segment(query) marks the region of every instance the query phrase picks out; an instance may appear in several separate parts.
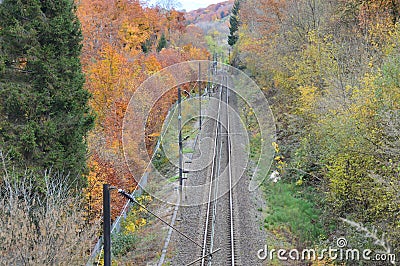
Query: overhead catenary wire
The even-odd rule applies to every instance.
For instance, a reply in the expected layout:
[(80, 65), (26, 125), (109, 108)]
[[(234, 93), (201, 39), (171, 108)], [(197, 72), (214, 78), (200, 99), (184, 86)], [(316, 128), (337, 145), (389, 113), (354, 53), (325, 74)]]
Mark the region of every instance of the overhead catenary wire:
[[(102, 253), (103, 243), (102, 244), (103, 239), (101, 237), (96, 244), (92, 251), (92, 253), (87, 263), (86, 262), (86, 266), (90, 266), (92, 264), (91, 261), (93, 260), (95, 261), (95, 265), (100, 265), (100, 262)], [(120, 214), (116, 219), (112, 225), (111, 232), (112, 234), (116, 228), (117, 229), (118, 225), (122, 218), (124, 214), (128, 211), (129, 207), (129, 201), (130, 203), (129, 199), (125, 204)], [(151, 158), (150, 157), (150, 162), (152, 162), (161, 144), (161, 140), (165, 137), (166, 131), (164, 131), (162, 135), (160, 137), (153, 151)], [(166, 117), (170, 119), (166, 119), (166, 127), (168, 128), (173, 116), (174, 115), (170, 115), (171, 111), (176, 111), (177, 102), (170, 108)], [(140, 180), (135, 186), (132, 195), (138, 191), (140, 190)], [(144, 170), (144, 174), (148, 171), (150, 164), (148, 164)], [(100, 218), (99, 221), (102, 221), (102, 218)], [(141, 180), (143, 177), (142, 175)]]
[(185, 234), (178, 230), (178, 229), (171, 225), (166, 221), (150, 210), (145, 206), (139, 202), (132, 196), (128, 193), (121, 189), (118, 189), (118, 192), (131, 201), (139, 206), (144, 209), (152, 215), (158, 219), (163, 223), (168, 226), (181, 235), (199, 247), (201, 248), (203, 247), (191, 238)]

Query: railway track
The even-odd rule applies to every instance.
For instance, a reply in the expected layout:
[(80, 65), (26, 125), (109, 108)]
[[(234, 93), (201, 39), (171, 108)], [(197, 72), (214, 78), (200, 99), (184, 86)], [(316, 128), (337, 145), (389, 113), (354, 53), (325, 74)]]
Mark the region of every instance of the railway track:
[(209, 178), (208, 199), (206, 207), (203, 235), (203, 244), (201, 262), (201, 266), (220, 265), (238, 265), (235, 253), (236, 244), (235, 239), (234, 208), (233, 187), (231, 158), (230, 122), (228, 109), (229, 103), (229, 89), (224, 86), (220, 86), (218, 94), (218, 99), (217, 118), (215, 122), (213, 156), (211, 171)]
[(249, 166), (249, 150), (250, 145), (247, 130), (239, 115), (244, 105), (240, 94), (227, 88), (234, 86), (241, 86), (242, 82), (235, 79), (235, 75), (222, 65), (213, 70), (212, 80), (209, 84), (206, 104), (203, 113), (202, 129), (199, 133), (199, 144), (194, 150), (194, 155), (189, 174), (184, 184), (184, 203), (179, 210), (177, 227), (196, 243), (176, 234), (173, 239), (176, 243), (176, 255), (172, 256), (171, 265), (203, 265), (266, 265), (257, 256), (258, 247), (264, 247), (266, 236), (260, 224), (262, 218), (258, 206), (262, 206), (260, 191), (249, 191), (252, 178), (245, 173)]
[(179, 236), (175, 237), (178, 252), (171, 261), (172, 265), (236, 265), (266, 265), (257, 258), (258, 247), (264, 247), (266, 237), (263, 231), (259, 226), (259, 212), (254, 206), (258, 206), (259, 192), (252, 193), (248, 190), (251, 179), (245, 174), (248, 164), (248, 134), (238, 115), (241, 110), (240, 95), (226, 87), (235, 86), (232, 74), (221, 68), (216, 74), (217, 86), (208, 96), (211, 98), (204, 109), (204, 120), (199, 137), (199, 146), (195, 149), (194, 158), (200, 160), (190, 166), (200, 170), (191, 172), (184, 186), (185, 200), (185, 206), (180, 207), (180, 220), (178, 224), (179, 229), (198, 244), (194, 245), (192, 241)]

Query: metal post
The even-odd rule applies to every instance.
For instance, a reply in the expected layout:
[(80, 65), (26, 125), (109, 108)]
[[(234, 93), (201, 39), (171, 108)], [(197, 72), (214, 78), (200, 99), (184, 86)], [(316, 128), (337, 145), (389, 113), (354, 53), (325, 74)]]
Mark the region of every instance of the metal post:
[(179, 138), (178, 136), (179, 148), (179, 180), (180, 188), (182, 188), (183, 182), (182, 170), (183, 170), (182, 151), (182, 128), (181, 104), (181, 89), (182, 88), (178, 87), (178, 130)]
[(213, 57), (213, 75), (217, 75), (217, 71), (218, 59), (216, 52)]
[(200, 81), (201, 71), (201, 66), (199, 61), (199, 74), (198, 78), (199, 92), (199, 130), (201, 130), (202, 122), (202, 113), (201, 109), (202, 111), (201, 95), (201, 85)]
[(212, 75), (215, 75), (214, 71), (215, 57), (215, 53), (213, 53), (213, 58), (212, 62), (213, 60), (212, 67)]
[[(207, 91), (209, 94), (210, 97), (211, 89), (210, 83), (211, 77), (211, 68), (210, 64), (208, 64), (207, 71)], [(208, 61), (211, 62), (211, 58), (209, 54), (208, 59)]]
[(103, 226), (104, 248), (104, 266), (111, 266), (111, 218), (110, 197), (110, 191), (109, 184), (103, 184)]

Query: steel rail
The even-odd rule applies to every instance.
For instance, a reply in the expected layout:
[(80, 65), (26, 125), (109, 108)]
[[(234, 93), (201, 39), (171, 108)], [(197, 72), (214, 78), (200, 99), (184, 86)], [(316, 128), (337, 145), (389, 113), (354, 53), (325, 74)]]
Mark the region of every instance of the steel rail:
[[(217, 121), (219, 130), (218, 136), (219, 140), (217, 143), (217, 146), (219, 143), (218, 159), (216, 167), (217, 167), (214, 179), (215, 181), (214, 196), (213, 207), (213, 211), (211, 227), (210, 250), (211, 253), (212, 251), (214, 246), (215, 226), (216, 219), (217, 213), (218, 195), (219, 185), (219, 181), (221, 170), (222, 147), (222, 139), (221, 135), (222, 131), (222, 124), (220, 120), (221, 118)], [(223, 86), (221, 86), (220, 93), (220, 99), (219, 104), (222, 102)], [(209, 266), (213, 263), (209, 259), (208, 264)]]
[[(220, 115), (221, 101), (219, 101), (218, 104), (217, 117), (215, 131), (215, 138), (213, 152), (213, 158), (211, 170), (210, 181), (209, 194), (207, 206), (206, 217), (206, 221), (203, 238), (203, 245), (202, 256), (201, 265), (204, 266), (206, 262), (206, 257), (211, 257), (206, 255), (207, 253), (212, 255), (212, 251), (207, 249), (207, 242), (209, 230), (209, 223), (211, 218), (210, 216), (211, 204), (213, 204), (212, 195), (213, 186), (214, 178), (215, 171), (214, 170), (216, 162), (216, 155), (219, 137), (218, 136), (218, 128), (219, 128), (218, 124), (220, 119)], [(220, 100), (222, 95), (220, 91)], [(211, 238), (213, 237), (211, 234)]]
[[(219, 180), (221, 170), (222, 156), (222, 136), (226, 135), (227, 144), (226, 148), (227, 154), (227, 174), (229, 189), (229, 217), (227, 223), (229, 223), (229, 235), (230, 253), (229, 264), (233, 266), (237, 263), (235, 255), (234, 214), (233, 188), (232, 165), (232, 148), (231, 129), (229, 111), (229, 100), (228, 77), (226, 76), (223, 80), (227, 84), (221, 85), (219, 95), (218, 112), (215, 130), (215, 138), (214, 142), (212, 166), (210, 178), (210, 185), (209, 190), (205, 224), (202, 257), (196, 260), (197, 261), (201, 260), (201, 265), (203, 266), (212, 264), (212, 257), (214, 245), (215, 229), (215, 224), (217, 213), (217, 207)], [(226, 126), (223, 134), (222, 119), (226, 120)], [(222, 102), (225, 102), (225, 108), (221, 107)]]
[[(231, 256), (231, 266), (235, 265), (235, 253), (234, 234), (234, 224), (233, 203), (233, 189), (232, 178), (231, 157), (231, 149), (232, 145), (230, 135), (230, 125), (228, 107), (229, 109), (229, 99), (228, 86), (226, 86), (226, 105), (227, 127), (227, 137), (228, 159), (228, 164), (229, 186), (229, 193), (230, 215), (230, 224)], [(228, 84), (228, 81), (226, 77), (226, 81)]]

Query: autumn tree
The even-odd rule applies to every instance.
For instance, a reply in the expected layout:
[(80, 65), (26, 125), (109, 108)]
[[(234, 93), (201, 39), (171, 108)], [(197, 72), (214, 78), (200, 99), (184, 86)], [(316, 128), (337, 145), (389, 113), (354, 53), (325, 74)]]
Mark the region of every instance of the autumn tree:
[(207, 48), (207, 44), (205, 39), (205, 35), (202, 29), (195, 25), (190, 24), (192, 25), (188, 25), (183, 33), (179, 35), (179, 37), (176, 42), (176, 43), (179, 47), (183, 47), (190, 44), (198, 48)]
[[(134, 168), (130, 169), (126, 166), (122, 142), (122, 125), (127, 106), (132, 95), (144, 80), (164, 67), (190, 59), (206, 59), (208, 55), (207, 50), (191, 46), (186, 47), (186, 43), (180, 41), (180, 37), (186, 35), (184, 14), (169, 7), (174, 1), (165, 2), (168, 6), (150, 8), (142, 5), (139, 0), (131, 1), (125, 0), (121, 1), (83, 0), (78, 3), (78, 15), (82, 23), (82, 30), (84, 37), (82, 60), (86, 79), (85, 87), (93, 94), (89, 102), (97, 114), (96, 124), (88, 138), (90, 151), (89, 162), (88, 186), (86, 190), (86, 198), (89, 203), (88, 211), (90, 219), (95, 219), (100, 214), (101, 202), (101, 184), (105, 182), (132, 191), (136, 185), (135, 181), (140, 179)], [(169, 94), (154, 107), (155, 112), (148, 122), (146, 129), (147, 135), (157, 135), (162, 125), (162, 121), (173, 101)], [(148, 138), (146, 142), (150, 154), (158, 138)], [(121, 206), (121, 202), (112, 202), (115, 216)], [(138, 154), (134, 154), (137, 165), (142, 162)], [(189, 38), (190, 43), (196, 41)], [(133, 145), (141, 145), (139, 141)]]
[(86, 145), (85, 138), (88, 131), (93, 125), (93, 117), (87, 104), (90, 94), (83, 88), (84, 80), (80, 61), (82, 37), (79, 22), (75, 14), (75, 6), (72, 0), (52, 1), (33, 1), (23, 2), (11, 0), (5, 0), (0, 6), (0, 87), (0, 145), (21, 169), (27, 168), (41, 172), (46, 169), (63, 172), (70, 175), (72, 181), (78, 176), (78, 183), (85, 184), (81, 176), (86, 167)]
[(234, 47), (241, 67), (246, 69), (263, 89), (275, 115), (280, 152), (287, 166), (284, 179), (289, 182), (322, 190), (329, 218), (348, 217), (377, 228), (391, 235), (389, 240), (395, 250), (399, 250), (398, 207), (398, 196), (394, 191), (399, 189), (398, 141), (393, 137), (398, 131), (399, 89), (399, 52), (398, 1), (365, 1), (273, 0), (261, 1), (249, 0), (242, 3), (240, 10), (239, 40)]

